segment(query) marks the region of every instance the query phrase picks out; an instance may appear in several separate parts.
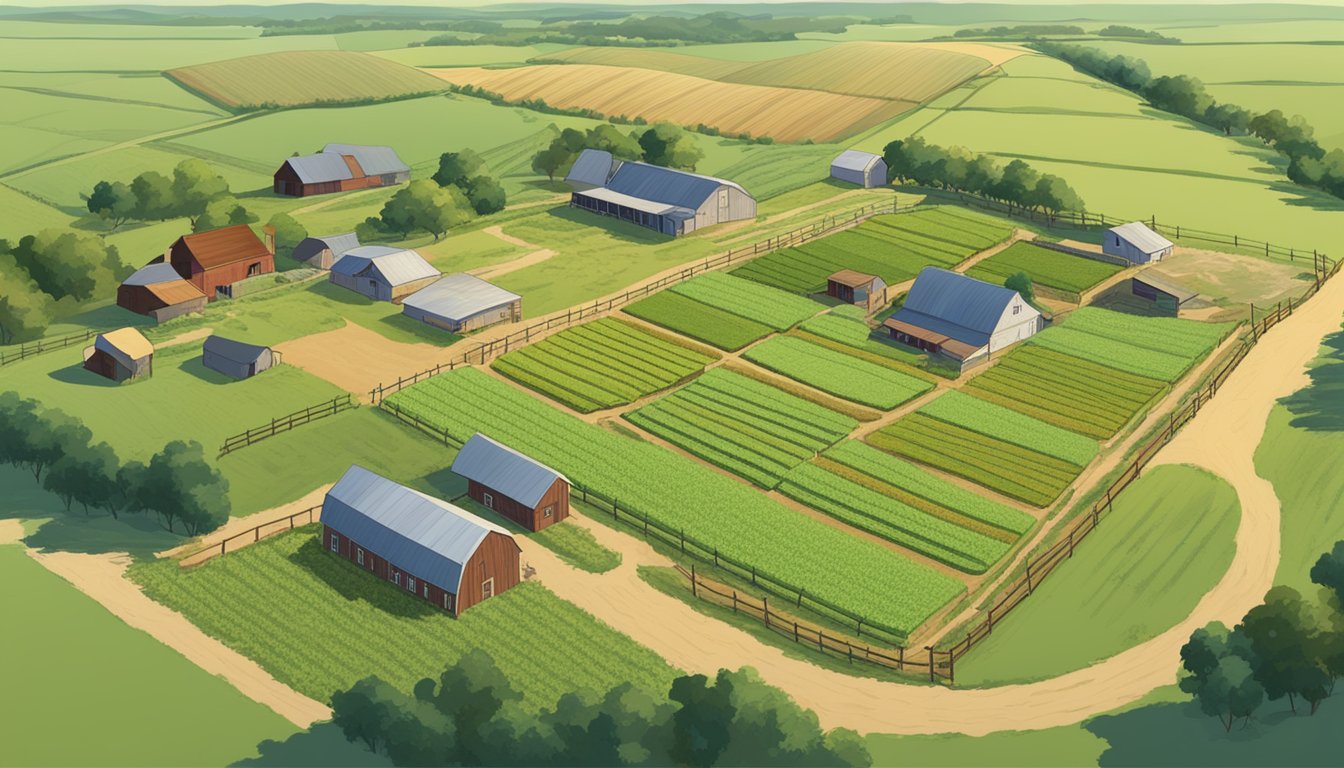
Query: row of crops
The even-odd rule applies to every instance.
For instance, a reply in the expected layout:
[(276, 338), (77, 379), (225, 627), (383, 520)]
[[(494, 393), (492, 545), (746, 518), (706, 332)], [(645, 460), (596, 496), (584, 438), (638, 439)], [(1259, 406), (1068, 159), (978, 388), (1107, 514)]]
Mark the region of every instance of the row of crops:
[(885, 410), (889, 410), (930, 390), (934, 386), (927, 380), (914, 375), (898, 363), (885, 364), (791, 336), (780, 336), (746, 351), (744, 357), (755, 364), (845, 400)]
[(677, 285), (623, 309), (630, 315), (728, 351), (735, 351), (773, 332), (786, 330), (824, 311), (824, 306), (809, 299), (723, 273), (710, 272)]
[(913, 278), (925, 266), (952, 267), (975, 253), (1012, 237), (1012, 226), (1003, 221), (955, 208), (932, 207), (906, 213), (875, 216), (854, 228), (798, 246), (770, 253), (734, 270), (731, 274), (795, 293), (811, 293), (825, 290), (827, 276), (843, 268), (881, 276), (889, 285)]
[(1083, 292), (1121, 271), (1122, 266), (1041, 247), (1025, 241), (1020, 241), (971, 267), (965, 274), (991, 283), (1002, 284), (1009, 277), (1018, 273), (1026, 273), (1035, 284), (1075, 294)]
[[(772, 578), (805, 589), (808, 595), (901, 633), (908, 633), (965, 589), (960, 582), (887, 549), (797, 513), (737, 481), (661, 446), (631, 439), (563, 413), (474, 369), (458, 369), (435, 377), (390, 396), (386, 402), (461, 441), (480, 431), (566, 474), (579, 485), (617, 499), (620, 506), (743, 563), (751, 564)], [(834, 434), (841, 426), (839, 421), (818, 422), (815, 412), (808, 420)], [(753, 422), (763, 434), (765, 421)]]
[(672, 385), (700, 371), (716, 358), (665, 339), (625, 322), (604, 318), (569, 329), (502, 356), (491, 364), (496, 371), (581, 412), (590, 412), (625, 404)]
[(1034, 335), (1029, 343), (1131, 374), (1172, 383), (1182, 377), (1194, 364), (1212, 351), (1234, 326), (1229, 323), (1210, 323), (1174, 318), (1136, 316), (1092, 307), (1083, 307), (1070, 314), (1064, 323)]
[(1060, 427), (1055, 426), (1003, 406), (952, 389), (944, 393), (928, 404), (919, 409), (919, 413), (951, 424), (980, 432), (991, 437), (1081, 466), (1088, 464), (1096, 455), (1099, 447), (1094, 440)]
[(773, 488), (785, 472), (810, 459), (820, 451), (849, 435), (859, 423), (854, 419), (738, 373), (716, 368), (683, 388), (626, 415), (627, 420), (698, 457), (730, 471), (764, 488)]
[(727, 351), (735, 351), (770, 334), (773, 330), (765, 325), (710, 306), (670, 291), (663, 291), (626, 307), (623, 311), (635, 317)]

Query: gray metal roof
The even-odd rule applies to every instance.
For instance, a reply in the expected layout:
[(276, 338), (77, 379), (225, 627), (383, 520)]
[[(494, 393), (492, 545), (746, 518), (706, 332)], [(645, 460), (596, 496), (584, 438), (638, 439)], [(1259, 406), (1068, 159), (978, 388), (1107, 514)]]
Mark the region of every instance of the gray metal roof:
[(462, 570), (488, 534), (494, 531), (513, 538), (505, 529), (451, 504), (398, 484), (357, 465), (352, 465), (326, 495), (321, 512), (321, 522), (413, 576), (460, 594)]
[(619, 205), (643, 212), (656, 215), (665, 215), (686, 218), (694, 217), (695, 213), (694, 209), (648, 200), (620, 193), (607, 188), (598, 187), (580, 191), (576, 193), (585, 197), (604, 201), (612, 204)]
[(1111, 228), (1108, 232), (1117, 236), (1147, 254), (1151, 254), (1172, 247), (1173, 243), (1140, 222), (1132, 222)]
[(638, 198), (697, 210), (723, 184), (747, 193), (741, 186), (731, 181), (633, 161), (622, 163), (605, 186), (612, 191)]
[(925, 267), (918, 275), (906, 298), (902, 308), (895, 316), (898, 320), (932, 330), (969, 344), (984, 346), (1010, 303), (1018, 294), (1010, 289), (936, 267)]
[(867, 170), (877, 162), (883, 159), (881, 155), (855, 150), (846, 150), (836, 157), (831, 164), (833, 168), (837, 168), (862, 172)]
[(337, 155), (350, 155), (354, 157), (366, 175), (376, 175), (409, 172), (410, 168), (399, 157), (392, 147), (372, 145), (334, 144), (326, 144), (322, 152)]
[(605, 185), (612, 172), (615, 161), (611, 153), (604, 150), (590, 149), (584, 149), (575, 161), (565, 179), (568, 184), (584, 187), (600, 187)]
[(368, 270), (380, 277), (389, 285), (396, 286), (440, 275), (440, 272), (426, 261), (414, 250), (373, 245), (356, 247), (348, 251), (333, 264), (331, 270), (343, 275), (355, 275)]
[(1141, 272), (1133, 276), (1132, 280), (1148, 285), (1175, 298), (1181, 305), (1197, 297), (1198, 292), (1190, 289), (1182, 285), (1163, 274), (1150, 269)]
[(480, 433), (476, 433), (465, 443), (451, 466), (453, 472), (495, 490), (527, 507), (534, 508), (557, 479), (570, 483), (568, 478), (554, 470)]
[(269, 347), (253, 345), (215, 335), (211, 335), (205, 339), (202, 347), (203, 351), (237, 363), (248, 363), (257, 362)]
[(177, 272), (169, 263), (161, 262), (150, 264), (139, 269), (123, 281), (122, 285), (139, 286), (145, 286), (181, 280), (181, 276)]
[(296, 247), (296, 251), (305, 243), (312, 241), (321, 245), (332, 252), (333, 259), (337, 259), (352, 250), (361, 246), (358, 237), (354, 232), (340, 234), (308, 237)]
[(510, 304), (522, 297), (467, 273), (457, 273), (445, 277), (405, 298), (403, 305), (449, 320), (461, 321), (483, 312)]
[(348, 166), (339, 154), (318, 154), (289, 158), (285, 161), (295, 172), (301, 182), (306, 184), (327, 182), (351, 179), (353, 175)]

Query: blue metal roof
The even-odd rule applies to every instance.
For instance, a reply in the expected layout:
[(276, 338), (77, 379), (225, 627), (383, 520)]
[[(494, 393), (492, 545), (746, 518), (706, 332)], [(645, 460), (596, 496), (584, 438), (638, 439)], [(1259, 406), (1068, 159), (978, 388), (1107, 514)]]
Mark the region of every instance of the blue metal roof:
[(183, 279), (168, 262), (160, 262), (150, 264), (139, 269), (123, 281), (122, 285), (139, 286), (145, 286), (181, 280)]
[(459, 594), (463, 569), (489, 533), (494, 532), (513, 538), (505, 529), (446, 502), (398, 484), (357, 465), (352, 465), (326, 495), (321, 512), (321, 522), (413, 576)]
[(216, 335), (210, 335), (204, 342), (202, 348), (204, 352), (216, 355), (230, 361), (243, 364), (257, 362), (268, 349), (267, 347), (248, 344)]
[(609, 190), (633, 197), (696, 210), (723, 184), (745, 192), (739, 185), (730, 181), (638, 162), (623, 162), (605, 186)]
[(616, 162), (609, 151), (593, 149), (584, 149), (575, 161), (565, 179), (568, 184), (586, 187), (600, 187), (605, 185), (612, 171), (613, 165)]
[(495, 490), (529, 508), (535, 508), (545, 494), (558, 479), (569, 483), (568, 479), (556, 471), (477, 432), (465, 444), (456, 457), (451, 468), (453, 472)]
[[(992, 333), (1010, 302), (1018, 295), (1016, 291), (937, 267), (926, 267), (918, 275), (905, 300), (903, 308), (973, 331), (985, 334)], [(954, 334), (946, 333), (954, 338), (961, 339)]]

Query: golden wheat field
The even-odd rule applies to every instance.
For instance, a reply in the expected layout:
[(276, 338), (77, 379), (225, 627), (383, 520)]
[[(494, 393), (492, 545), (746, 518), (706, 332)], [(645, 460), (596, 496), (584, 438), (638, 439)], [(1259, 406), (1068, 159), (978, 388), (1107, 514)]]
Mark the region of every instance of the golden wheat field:
[(632, 48), (612, 46), (594, 46), (573, 48), (550, 53), (531, 59), (530, 63), (542, 64), (553, 63), (578, 64), (590, 64), (651, 69), (709, 79), (722, 80), (751, 62), (717, 59), (650, 48)]
[(642, 117), (649, 121), (668, 121), (683, 125), (707, 124), (729, 134), (747, 133), (786, 142), (810, 139), (820, 142), (832, 141), (865, 130), (915, 106), (910, 102), (845, 95), (812, 90), (731, 83), (648, 69), (582, 64), (532, 66), (506, 69), (460, 68), (426, 70), (455, 85), (473, 85), (498, 94), (511, 101), (543, 98), (548, 105), (564, 108), (588, 108), (610, 116)]
[(165, 73), (184, 86), (228, 107), (254, 107), (268, 104), (287, 106), (380, 99), (443, 90), (441, 81), (420, 70), (364, 53), (337, 51), (292, 51), (257, 55), (170, 70)]
[(805, 54), (760, 62), (741, 68), (722, 78), (730, 82), (812, 89), (844, 94), (919, 102), (928, 100), (959, 85), (991, 66), (985, 59), (953, 51), (921, 46), (874, 42), (855, 42), (842, 44)]

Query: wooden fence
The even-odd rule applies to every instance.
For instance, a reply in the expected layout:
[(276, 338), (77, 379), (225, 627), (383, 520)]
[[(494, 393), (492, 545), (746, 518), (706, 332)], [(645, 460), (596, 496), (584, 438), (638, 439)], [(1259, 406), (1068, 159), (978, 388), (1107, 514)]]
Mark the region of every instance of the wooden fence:
[(55, 338), (45, 338), (19, 345), (17, 349), (0, 350), (0, 366), (16, 362), (45, 352), (67, 348), (72, 345), (85, 343), (104, 331), (96, 329), (89, 329), (84, 331)]
[(221, 457), (252, 444), (311, 422), (356, 407), (357, 403), (351, 395), (347, 394), (305, 408), (272, 420), (268, 423), (252, 428), (242, 433), (226, 438), (221, 447), (218, 456)]
[(184, 557), (178, 562), (181, 568), (189, 568), (257, 542), (264, 538), (292, 530), (301, 525), (311, 524), (319, 521), (321, 508), (319, 505), (261, 524), (203, 548)]

